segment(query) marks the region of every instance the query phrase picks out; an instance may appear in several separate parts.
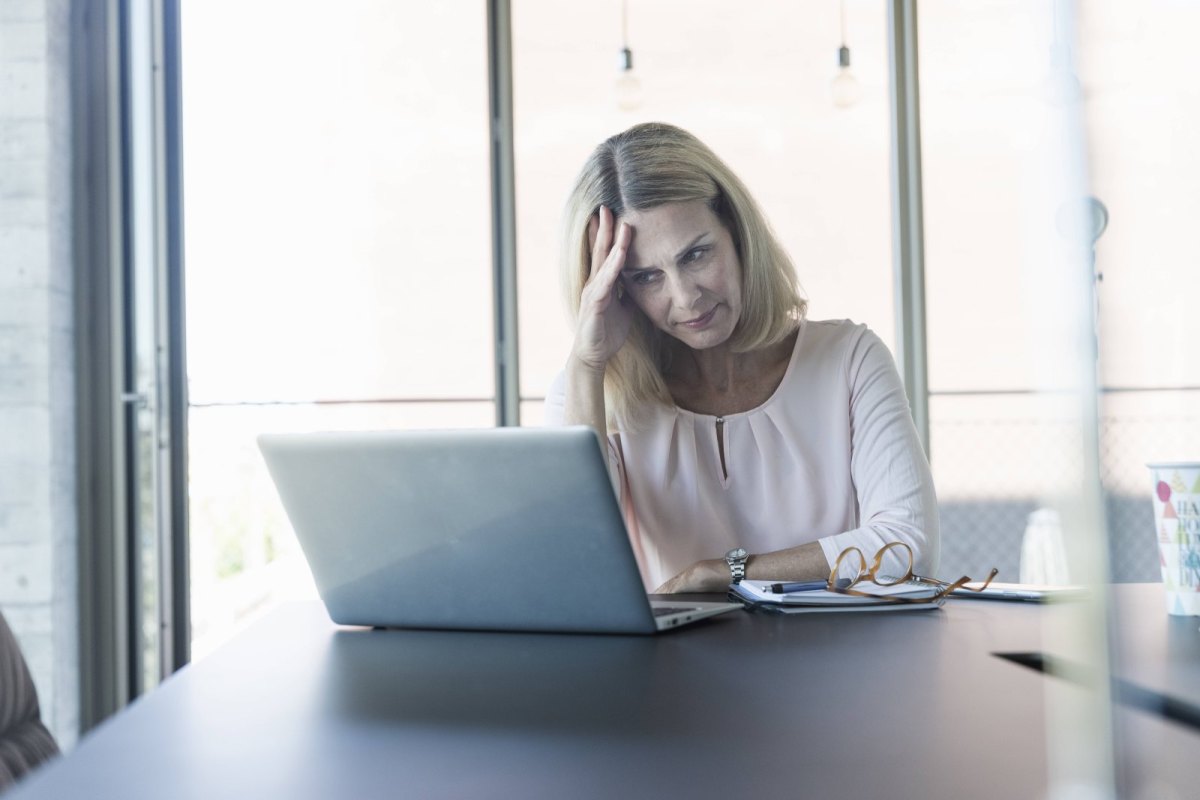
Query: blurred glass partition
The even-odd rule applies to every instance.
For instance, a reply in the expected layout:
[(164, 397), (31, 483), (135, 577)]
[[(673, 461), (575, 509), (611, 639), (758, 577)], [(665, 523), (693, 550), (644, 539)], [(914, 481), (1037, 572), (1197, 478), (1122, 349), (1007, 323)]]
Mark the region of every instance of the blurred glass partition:
[(943, 514), (943, 571), (956, 575), (985, 563), (1001, 567), (1000, 580), (1080, 584), (1086, 589), (1084, 598), (1045, 616), (1044, 645), (1048, 662), (1070, 665), (1070, 680), (1050, 676), (1044, 684), (1050, 797), (1109, 798), (1116, 796), (1108, 627), (1109, 551), (1101, 478), (1099, 357), (1093, 250), (1105, 225), (1089, 174), (1084, 87), (1078, 74), (1079, 28), (1074, 3), (1013, 0), (988, 4), (920, 3), (920, 39), (933, 467)]
[[(836, 3), (744, 3), (733, 15), (723, 0), (613, 0), (584, 4), (542, 0), (514, 0), (512, 7), (515, 163), (516, 167), (522, 422), (535, 424), (542, 414), (533, 409), (565, 362), (573, 339), (560, 289), (558, 256), (559, 224), (569, 188), (591, 150), (603, 140), (641, 121), (666, 121), (688, 129), (710, 146), (747, 183), (794, 261), (814, 319), (849, 318), (868, 324), (890, 347), (894, 340), (893, 284), (891, 255), (886, 7), (883, 3), (846, 2), (844, 27)], [(844, 29), (855, 92), (846, 92), (837, 61)], [(621, 50), (628, 44), (633, 70), (622, 71)]]
[[(1078, 67), (1083, 99), (1081, 111), (1088, 135), (1091, 192), (1106, 208), (1108, 222), (1095, 248), (1101, 383), (1099, 441), (1113, 575), (1116, 579), (1161, 582), (1159, 539), (1152, 499), (1155, 488), (1147, 462), (1200, 461), (1200, 364), (1193, 347), (1200, 338), (1200, 317), (1192, 312), (1200, 292), (1200, 275), (1195, 254), (1195, 220), (1200, 212), (1200, 198), (1194, 189), (1200, 174), (1200, 157), (1194, 144), (1200, 117), (1200, 89), (1195, 80), (1200, 61), (1193, 39), (1200, 22), (1200, 5), (1169, 0), (1129, 3), (1117, 0), (1089, 0), (1078, 5)], [(1166, 628), (1170, 635), (1189, 634), (1194, 641), (1197, 617), (1141, 618), (1130, 615), (1118, 618), (1113, 669), (1117, 676), (1136, 675), (1141, 656), (1131, 631)], [(1172, 787), (1158, 775), (1124, 775), (1123, 797), (1184, 797), (1195, 792), (1195, 786)], [(1120, 751), (1165, 752), (1169, 746), (1166, 733), (1156, 730), (1134, 734), (1120, 724), (1117, 729)], [(1150, 605), (1145, 612), (1166, 617), (1166, 603)]]
[(191, 407), (190, 476), (194, 652), (200, 656), (281, 597), (311, 591), (310, 580), (253, 440), (258, 432), (289, 430), (492, 425), (494, 417), (486, 6), (480, 3), (318, 2), (314, 0), (183, 0), (182, 10), (188, 349)]

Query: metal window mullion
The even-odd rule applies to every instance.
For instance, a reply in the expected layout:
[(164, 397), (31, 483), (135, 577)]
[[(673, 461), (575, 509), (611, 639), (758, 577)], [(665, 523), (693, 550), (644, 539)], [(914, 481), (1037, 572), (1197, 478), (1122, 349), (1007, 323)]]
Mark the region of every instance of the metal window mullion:
[(930, 453), (929, 420), (929, 390), (927, 361), (920, 122), (916, 0), (891, 0), (888, 11), (890, 66), (892, 155), (893, 240), (897, 349), (896, 356), (919, 438), (928, 457)]
[(141, 605), (142, 576), (138, 538), (138, 481), (137, 422), (138, 406), (151, 400), (137, 383), (136, 362), (135, 230), (134, 205), (136, 188), (133, 161), (134, 139), (131, 74), (131, 0), (118, 0), (116, 13), (118, 70), (115, 83), (117, 155), (111, 174), (117, 198), (115, 227), (121, 232), (113, 264), (113, 301), (119, 304), (112, 317), (113, 371), (121, 392), (121, 400), (114, 421), (114, 474), (122, 507), (113, 531), (115, 545), (119, 548), (124, 575), (114, 588), (121, 600), (119, 610), (127, 633), (122, 644), (126, 652), (127, 665), (125, 677), (129, 701), (143, 692)]
[(155, 644), (158, 681), (174, 670), (173, 560), (171, 479), (173, 442), (170, 433), (170, 386), (168, 381), (170, 324), (168, 305), (168, 266), (169, 238), (167, 233), (168, 199), (167, 193), (163, 55), (164, 47), (164, 11), (162, 0), (154, 0), (148, 3), (148, 62), (134, 65), (134, 69), (149, 74), (149, 114), (142, 121), (144, 141), (150, 152), (149, 217), (137, 223), (150, 225), (152, 245), (150, 272), (152, 285), (151, 308), (139, 310), (152, 320), (153, 359), (150, 365), (153, 402), (151, 406), (153, 439), (151, 463), (155, 552)]
[(161, 34), (161, 54), (159, 74), (161, 82), (161, 195), (163, 248), (162, 261), (163, 360), (164, 400), (160, 405), (166, 417), (164, 433), (168, 441), (164, 500), (169, 510), (165, 543), (167, 555), (163, 565), (164, 580), (161, 595), (167, 603), (163, 619), (169, 624), (163, 635), (163, 677), (190, 661), (190, 575), (187, 472), (187, 402), (184, 282), (180, 17), (179, 0), (162, 0), (163, 8), (160, 24), (155, 27)]
[(175, 607), (181, 596), (186, 599), (187, 575), (177, 570), (179, 540), (186, 549), (186, 527), (180, 538), (176, 516), (178, 484), (174, 476), (186, 466), (178, 463), (175, 454), (179, 442), (173, 420), (178, 404), (175, 400), (179, 388), (171, 370), (177, 354), (172, 346), (178, 330), (172, 298), (179, 285), (181, 262), (178, 256), (178, 173), (177, 125), (172, 125), (168, 96), (168, 80), (178, 79), (178, 62), (168, 65), (167, 54), (177, 55), (177, 50), (168, 50), (170, 44), (178, 44), (166, 27), (179, 21), (171, 14), (172, 0), (157, 0), (150, 5), (150, 63), (136, 66), (151, 72), (151, 129), (146, 132), (152, 149), (152, 205), (154, 285), (152, 317), (154, 322), (154, 439), (154, 488), (157, 585), (157, 649), (160, 681), (187, 660), (180, 661), (178, 627), (189, 628)]
[(126, 236), (121, 226), (123, 195), (121, 165), (121, 36), (118, 0), (72, 5), (72, 113), (76, 120), (73, 136), (73, 205), (75, 304), (78, 329), (75, 342), (79, 508), (79, 576), (81, 732), (90, 729), (130, 701), (128, 542), (123, 533), (128, 523), (125, 435), (127, 419), (121, 341), (124, 300), (120, 289)]
[(128, 497), (129, 452), (127, 446), (129, 413), (126, 399), (126, 355), (123, 337), (127, 304), (124, 289), (125, 257), (128, 247), (127, 231), (124, 225), (125, 162), (124, 131), (124, 41), (122, 3), (109, 0), (108, 50), (110, 70), (108, 85), (109, 152), (104, 178), (108, 192), (108, 208), (111, 239), (107, 267), (109, 302), (107, 349), (110, 383), (114, 396), (111, 403), (110, 472), (113, 517), (110, 529), (105, 531), (111, 551), (109, 592), (111, 616), (101, 624), (111, 627), (111, 647), (114, 712), (133, 698), (132, 677), (136, 672), (131, 642), (133, 635), (129, 609), (134, 595), (130, 588), (130, 562), (129, 539), (125, 534), (129, 527), (131, 514)]
[(513, 149), (511, 12), (509, 0), (488, 0), (487, 11), (490, 151), (492, 202), (493, 273), (495, 356), (496, 419), (500, 426), (518, 425), (520, 416), (516, 268), (515, 175)]

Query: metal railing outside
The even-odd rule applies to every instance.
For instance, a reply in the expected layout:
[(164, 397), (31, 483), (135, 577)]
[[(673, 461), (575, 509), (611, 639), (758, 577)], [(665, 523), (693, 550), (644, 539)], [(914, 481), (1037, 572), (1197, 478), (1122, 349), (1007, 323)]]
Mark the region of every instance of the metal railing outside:
[[(1001, 580), (1016, 581), (1020, 573), (1021, 546), (1030, 515), (1067, 487), (1059, 485), (1064, 475), (1078, 474), (1070, 462), (1080, 454), (1070, 425), (1046, 412), (1048, 398), (1035, 392), (988, 392), (931, 392), (931, 431), (932, 465), (939, 498), (942, 532), (941, 574), (974, 574), (996, 565), (1001, 571)], [(1176, 386), (1138, 389), (1107, 387), (1100, 398), (1100, 469), (1105, 501), (1107, 530), (1096, 533), (1107, 538), (1113, 580), (1120, 582), (1160, 580), (1147, 462), (1200, 456), (1200, 406), (1191, 411), (1200, 387)], [(1007, 413), (975, 416), (961, 406), (970, 398), (1014, 405)], [(1153, 393), (1155, 402), (1144, 402), (1138, 395)], [(946, 409), (947, 401), (960, 407)]]

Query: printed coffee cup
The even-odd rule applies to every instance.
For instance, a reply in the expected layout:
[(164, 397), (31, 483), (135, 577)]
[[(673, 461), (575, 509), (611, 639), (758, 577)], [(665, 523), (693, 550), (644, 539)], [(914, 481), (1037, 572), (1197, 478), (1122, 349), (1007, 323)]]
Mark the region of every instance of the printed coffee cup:
[(1200, 461), (1193, 462), (1153, 463), (1147, 465), (1151, 472), (1154, 486), (1153, 499), (1160, 562), (1168, 612), (1173, 615), (1200, 615)]

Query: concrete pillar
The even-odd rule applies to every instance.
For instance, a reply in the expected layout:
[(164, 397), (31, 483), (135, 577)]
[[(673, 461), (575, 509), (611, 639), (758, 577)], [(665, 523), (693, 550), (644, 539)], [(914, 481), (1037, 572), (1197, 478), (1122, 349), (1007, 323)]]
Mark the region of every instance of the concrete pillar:
[(44, 721), (64, 749), (76, 740), (79, 724), (79, 697), (74, 332), (72, 266), (69, 0), (3, 0), (0, 4), (0, 607), (20, 641), (38, 690)]

